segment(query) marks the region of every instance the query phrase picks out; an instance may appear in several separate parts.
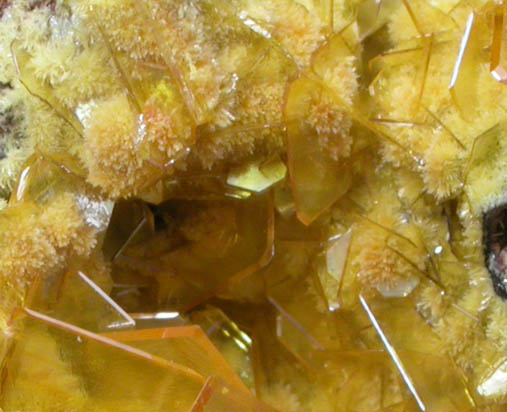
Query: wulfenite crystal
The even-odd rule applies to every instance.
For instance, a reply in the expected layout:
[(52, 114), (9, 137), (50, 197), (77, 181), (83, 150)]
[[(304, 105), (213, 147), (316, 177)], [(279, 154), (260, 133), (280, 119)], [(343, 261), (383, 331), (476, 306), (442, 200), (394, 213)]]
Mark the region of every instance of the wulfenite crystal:
[(220, 412), (501, 412), (507, 408), (507, 310), (502, 281), (506, 279), (505, 188), (507, 164), (505, 64), (505, 4), (484, 0), (170, 0), (72, 0), (50, 1), (16, 0), (0, 2), (0, 411), (5, 412), (131, 411)]

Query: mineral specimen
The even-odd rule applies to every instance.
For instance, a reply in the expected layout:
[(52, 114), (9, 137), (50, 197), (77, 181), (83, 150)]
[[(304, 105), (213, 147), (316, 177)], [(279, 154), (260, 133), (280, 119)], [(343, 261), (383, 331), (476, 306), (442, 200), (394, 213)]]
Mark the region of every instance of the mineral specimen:
[(290, 412), (499, 412), (507, 409), (506, 190), (507, 151), (506, 5), (497, 0), (0, 0), (0, 412), (46, 412), (91, 411)]

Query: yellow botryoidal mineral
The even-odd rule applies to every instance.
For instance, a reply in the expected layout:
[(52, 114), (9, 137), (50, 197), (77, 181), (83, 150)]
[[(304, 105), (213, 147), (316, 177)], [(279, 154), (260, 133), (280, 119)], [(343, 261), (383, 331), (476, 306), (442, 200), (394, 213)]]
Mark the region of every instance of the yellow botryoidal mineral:
[(482, 0), (145, 0), (0, 0), (0, 410), (4, 412), (124, 411), (257, 412), (504, 411), (507, 407), (507, 185), (506, 7), (503, 2)]

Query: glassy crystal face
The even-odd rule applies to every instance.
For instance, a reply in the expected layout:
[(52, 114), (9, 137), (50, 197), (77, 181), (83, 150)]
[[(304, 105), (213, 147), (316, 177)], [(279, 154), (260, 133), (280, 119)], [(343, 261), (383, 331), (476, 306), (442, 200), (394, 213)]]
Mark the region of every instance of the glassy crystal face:
[(507, 293), (506, 256), (507, 90), (504, 85), (505, 5), (493, 1), (365, 0), (142, 0), (68, 0), (64, 2), (16, 0), (0, 3), (0, 179), (0, 411), (5, 412), (133, 411), (218, 412), (499, 412), (507, 409)]
[(505, 20), (505, 4), (499, 4), (495, 10), (493, 30), (493, 37), (490, 70), (492, 75), (498, 82), (505, 83), (507, 80), (507, 72), (505, 66), (506, 50), (507, 52), (506, 45)]

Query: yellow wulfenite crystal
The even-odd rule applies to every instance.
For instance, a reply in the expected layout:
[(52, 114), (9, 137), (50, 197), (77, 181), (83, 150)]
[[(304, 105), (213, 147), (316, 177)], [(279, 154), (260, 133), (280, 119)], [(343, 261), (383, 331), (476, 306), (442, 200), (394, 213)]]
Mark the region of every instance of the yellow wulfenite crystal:
[(505, 5), (488, 0), (328, 0), (146, 0), (13, 0), (0, 3), (0, 364), (0, 407), (3, 412), (76, 411), (156, 411), (227, 412), (231, 411), (330, 412), (430, 411), (435, 412), (500, 411), (507, 407), (505, 352), (507, 348), (506, 123), (507, 92), (503, 83)]

